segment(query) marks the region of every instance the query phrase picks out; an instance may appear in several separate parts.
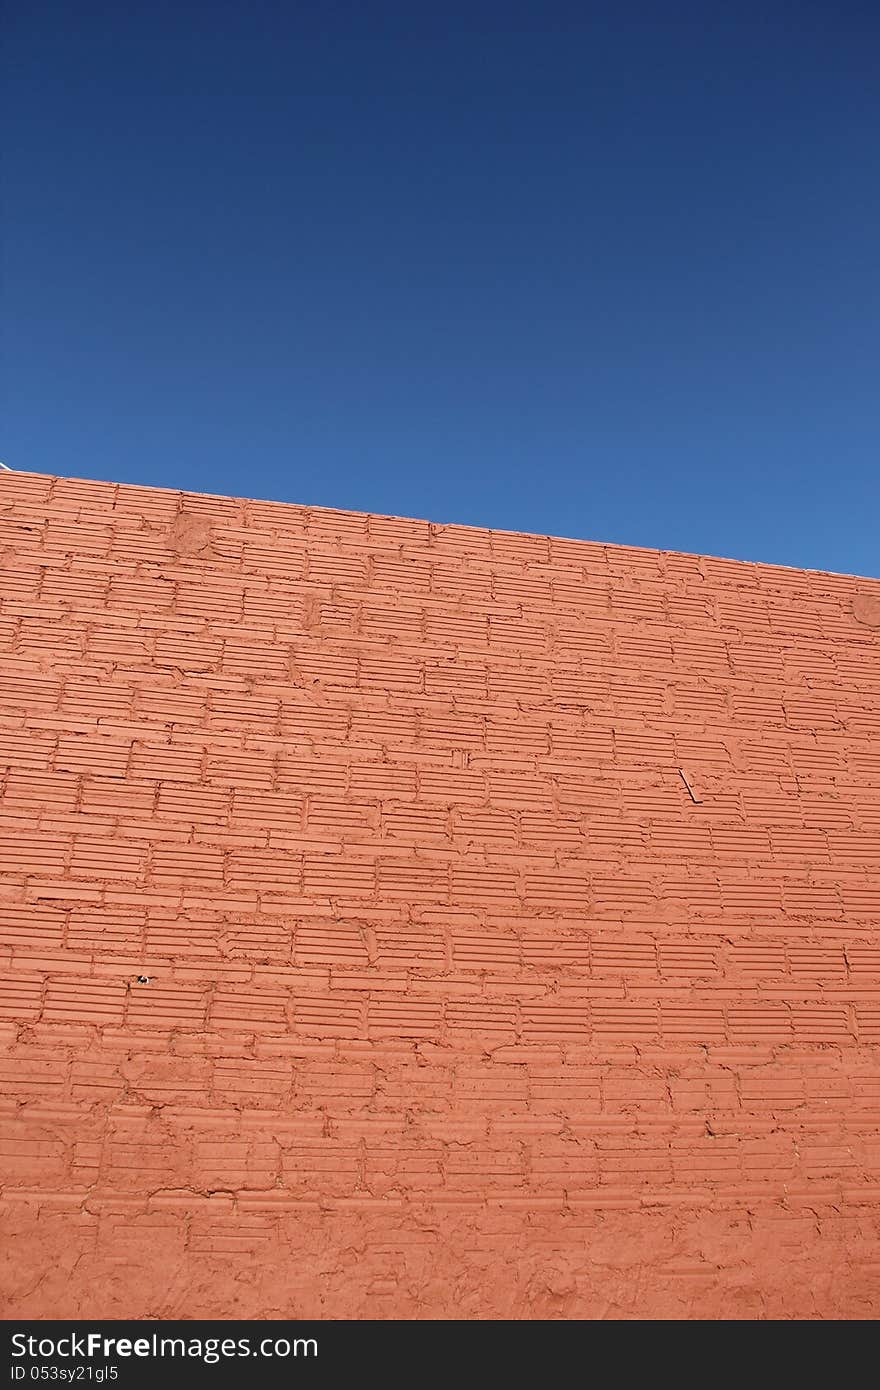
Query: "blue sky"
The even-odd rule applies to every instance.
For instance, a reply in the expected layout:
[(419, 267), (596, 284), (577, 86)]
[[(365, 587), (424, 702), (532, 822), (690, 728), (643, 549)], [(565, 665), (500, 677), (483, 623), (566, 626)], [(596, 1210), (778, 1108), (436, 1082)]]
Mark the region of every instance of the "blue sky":
[(330, 4), (48, 4), (9, 0), (4, 66), (4, 395), (0, 458), (17, 468), (352, 508), (879, 575), (880, 12), (875, 3), (564, 3)]

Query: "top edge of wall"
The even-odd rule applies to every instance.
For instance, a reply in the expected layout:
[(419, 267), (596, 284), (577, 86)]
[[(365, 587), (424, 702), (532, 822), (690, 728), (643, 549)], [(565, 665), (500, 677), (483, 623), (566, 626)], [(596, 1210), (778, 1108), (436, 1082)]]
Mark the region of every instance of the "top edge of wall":
[(514, 530), (391, 513), (375, 512), (227, 493), (215, 493), (106, 479), (84, 478), (71, 474), (46, 473), (7, 466), (0, 475), (0, 488), (12, 478), (40, 478), (136, 492), (143, 491), (187, 499), (203, 498), (207, 500), (274, 507), (302, 512), (402, 522), (429, 527), (438, 531), (463, 531), (478, 535), (549, 541), (645, 555), (681, 556), (688, 559), (714, 561), (754, 569), (772, 569), (794, 574), (803, 574), (855, 580), (869, 584), (880, 584), (880, 578), (847, 571), (838, 571), (788, 565), (772, 561), (748, 560), (732, 556), (627, 544), (586, 537)]

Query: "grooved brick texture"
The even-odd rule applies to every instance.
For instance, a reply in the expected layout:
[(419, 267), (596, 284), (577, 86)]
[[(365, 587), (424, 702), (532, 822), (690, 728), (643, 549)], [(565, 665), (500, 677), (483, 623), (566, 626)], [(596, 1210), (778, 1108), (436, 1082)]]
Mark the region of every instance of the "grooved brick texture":
[(880, 702), (880, 582), (534, 536), (24, 474), (0, 474), (0, 855), (3, 1295), (6, 1316), (552, 1318), (863, 1318), (880, 1311)]

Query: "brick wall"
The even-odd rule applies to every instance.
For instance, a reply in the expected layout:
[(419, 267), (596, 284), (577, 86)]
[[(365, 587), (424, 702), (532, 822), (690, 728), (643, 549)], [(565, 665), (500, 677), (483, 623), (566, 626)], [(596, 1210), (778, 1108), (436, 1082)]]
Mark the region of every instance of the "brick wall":
[(603, 545), (23, 474), (0, 474), (0, 889), (3, 1279), (6, 1316), (861, 1317), (880, 1311), (880, 703), (880, 584), (874, 581)]

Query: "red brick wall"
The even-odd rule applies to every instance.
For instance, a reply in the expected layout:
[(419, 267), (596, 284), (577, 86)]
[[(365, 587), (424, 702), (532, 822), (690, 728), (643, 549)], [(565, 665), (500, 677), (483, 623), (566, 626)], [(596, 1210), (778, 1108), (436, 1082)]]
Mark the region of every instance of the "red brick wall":
[(851, 578), (577, 542), (29, 475), (0, 474), (0, 843), (3, 1277), (6, 1316), (859, 1317), (880, 1311), (880, 885), (880, 583)]

